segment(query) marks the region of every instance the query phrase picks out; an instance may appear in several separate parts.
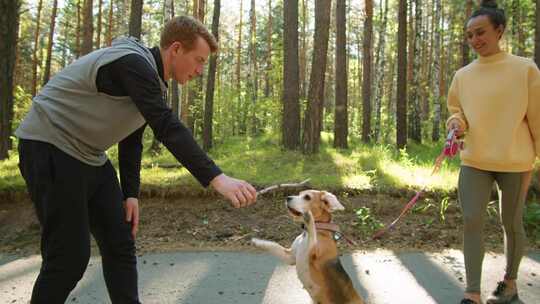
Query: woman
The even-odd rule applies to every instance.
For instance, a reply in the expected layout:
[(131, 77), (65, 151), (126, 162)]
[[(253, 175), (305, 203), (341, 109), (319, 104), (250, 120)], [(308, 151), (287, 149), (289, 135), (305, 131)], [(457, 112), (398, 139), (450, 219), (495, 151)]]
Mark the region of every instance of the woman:
[(503, 10), (497, 8), (497, 4), (493, 1), (482, 1), (479, 9), (474, 12), (468, 21), (466, 35), (471, 48), (478, 54), (478, 58), (455, 73), (448, 96), (448, 106), (451, 116), (447, 122), (447, 128), (456, 130), (459, 135), (465, 135), (465, 146), (461, 153), (462, 164), (459, 177), (458, 193), (464, 220), (464, 255), (467, 284), (462, 304), (481, 303), (480, 288), (482, 265), (484, 254), (483, 235), (484, 217), (494, 181), (497, 185), (499, 194), (499, 205), (504, 234), (506, 262), (505, 274), (486, 303), (509, 303), (518, 298), (516, 279), (526, 240), (522, 219), (522, 215), (526, 190), (535, 159), (540, 155), (540, 72), (533, 61), (508, 54), (500, 49), (499, 42), (506, 27), (506, 18)]

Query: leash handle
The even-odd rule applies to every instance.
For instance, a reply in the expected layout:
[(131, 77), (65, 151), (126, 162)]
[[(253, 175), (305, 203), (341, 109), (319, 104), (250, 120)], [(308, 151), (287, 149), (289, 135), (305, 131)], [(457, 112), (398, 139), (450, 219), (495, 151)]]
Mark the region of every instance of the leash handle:
[[(452, 128), (449, 132), (446, 138), (445, 144), (441, 152), (435, 161), (431, 175), (431, 176), (438, 172), (445, 158), (453, 158), (462, 147), (462, 143), (457, 138), (457, 129)], [(410, 209), (416, 204), (419, 198), (422, 193), (422, 190), (416, 192), (415, 196), (408, 202), (402, 210), (398, 217), (386, 227), (376, 232), (372, 237), (373, 239), (377, 239), (381, 238), (383, 234), (392, 229), (396, 224), (406, 213)]]
[(457, 153), (462, 147), (462, 142), (458, 140), (457, 135), (457, 129), (452, 128), (449, 132), (446, 138), (445, 145), (443, 151), (445, 156), (450, 158), (454, 157)]

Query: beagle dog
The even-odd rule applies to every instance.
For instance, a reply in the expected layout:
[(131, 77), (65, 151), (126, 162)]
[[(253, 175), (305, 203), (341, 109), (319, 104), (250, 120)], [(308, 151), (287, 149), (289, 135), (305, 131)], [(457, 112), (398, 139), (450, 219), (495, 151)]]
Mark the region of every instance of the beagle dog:
[(314, 304), (365, 304), (354, 288), (350, 278), (339, 260), (338, 251), (334, 234), (340, 230), (331, 229), (332, 225), (338, 226), (332, 223), (332, 212), (345, 209), (333, 194), (325, 191), (307, 190), (296, 196), (289, 196), (286, 200), (286, 206), (290, 215), (298, 222), (303, 222), (304, 230), (294, 241), (290, 248), (285, 248), (275, 242), (253, 238), (252, 243), (257, 247), (267, 251), (290, 265), (295, 265), (298, 277), (312, 299)]

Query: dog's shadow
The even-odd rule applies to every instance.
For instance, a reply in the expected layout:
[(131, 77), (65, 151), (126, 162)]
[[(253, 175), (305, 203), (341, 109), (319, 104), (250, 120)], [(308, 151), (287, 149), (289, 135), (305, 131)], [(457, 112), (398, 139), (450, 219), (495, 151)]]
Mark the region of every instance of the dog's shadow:
[(343, 254), (339, 257), (343, 266), (349, 275), (353, 283), (354, 287), (362, 297), (362, 298), (366, 300), (366, 303), (369, 303), (368, 298), (369, 294), (367, 289), (363, 286), (359, 279), (359, 274), (362, 270), (353, 260), (352, 256), (349, 254)]

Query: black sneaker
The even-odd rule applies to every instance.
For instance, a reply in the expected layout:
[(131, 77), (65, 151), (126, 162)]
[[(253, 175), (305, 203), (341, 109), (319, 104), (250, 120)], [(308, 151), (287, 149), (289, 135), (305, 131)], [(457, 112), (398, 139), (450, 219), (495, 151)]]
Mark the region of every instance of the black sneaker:
[(510, 290), (504, 281), (497, 282), (497, 286), (495, 290), (492, 294), (488, 299), (486, 303), (489, 304), (509, 304), (518, 299), (518, 297), (517, 290)]

